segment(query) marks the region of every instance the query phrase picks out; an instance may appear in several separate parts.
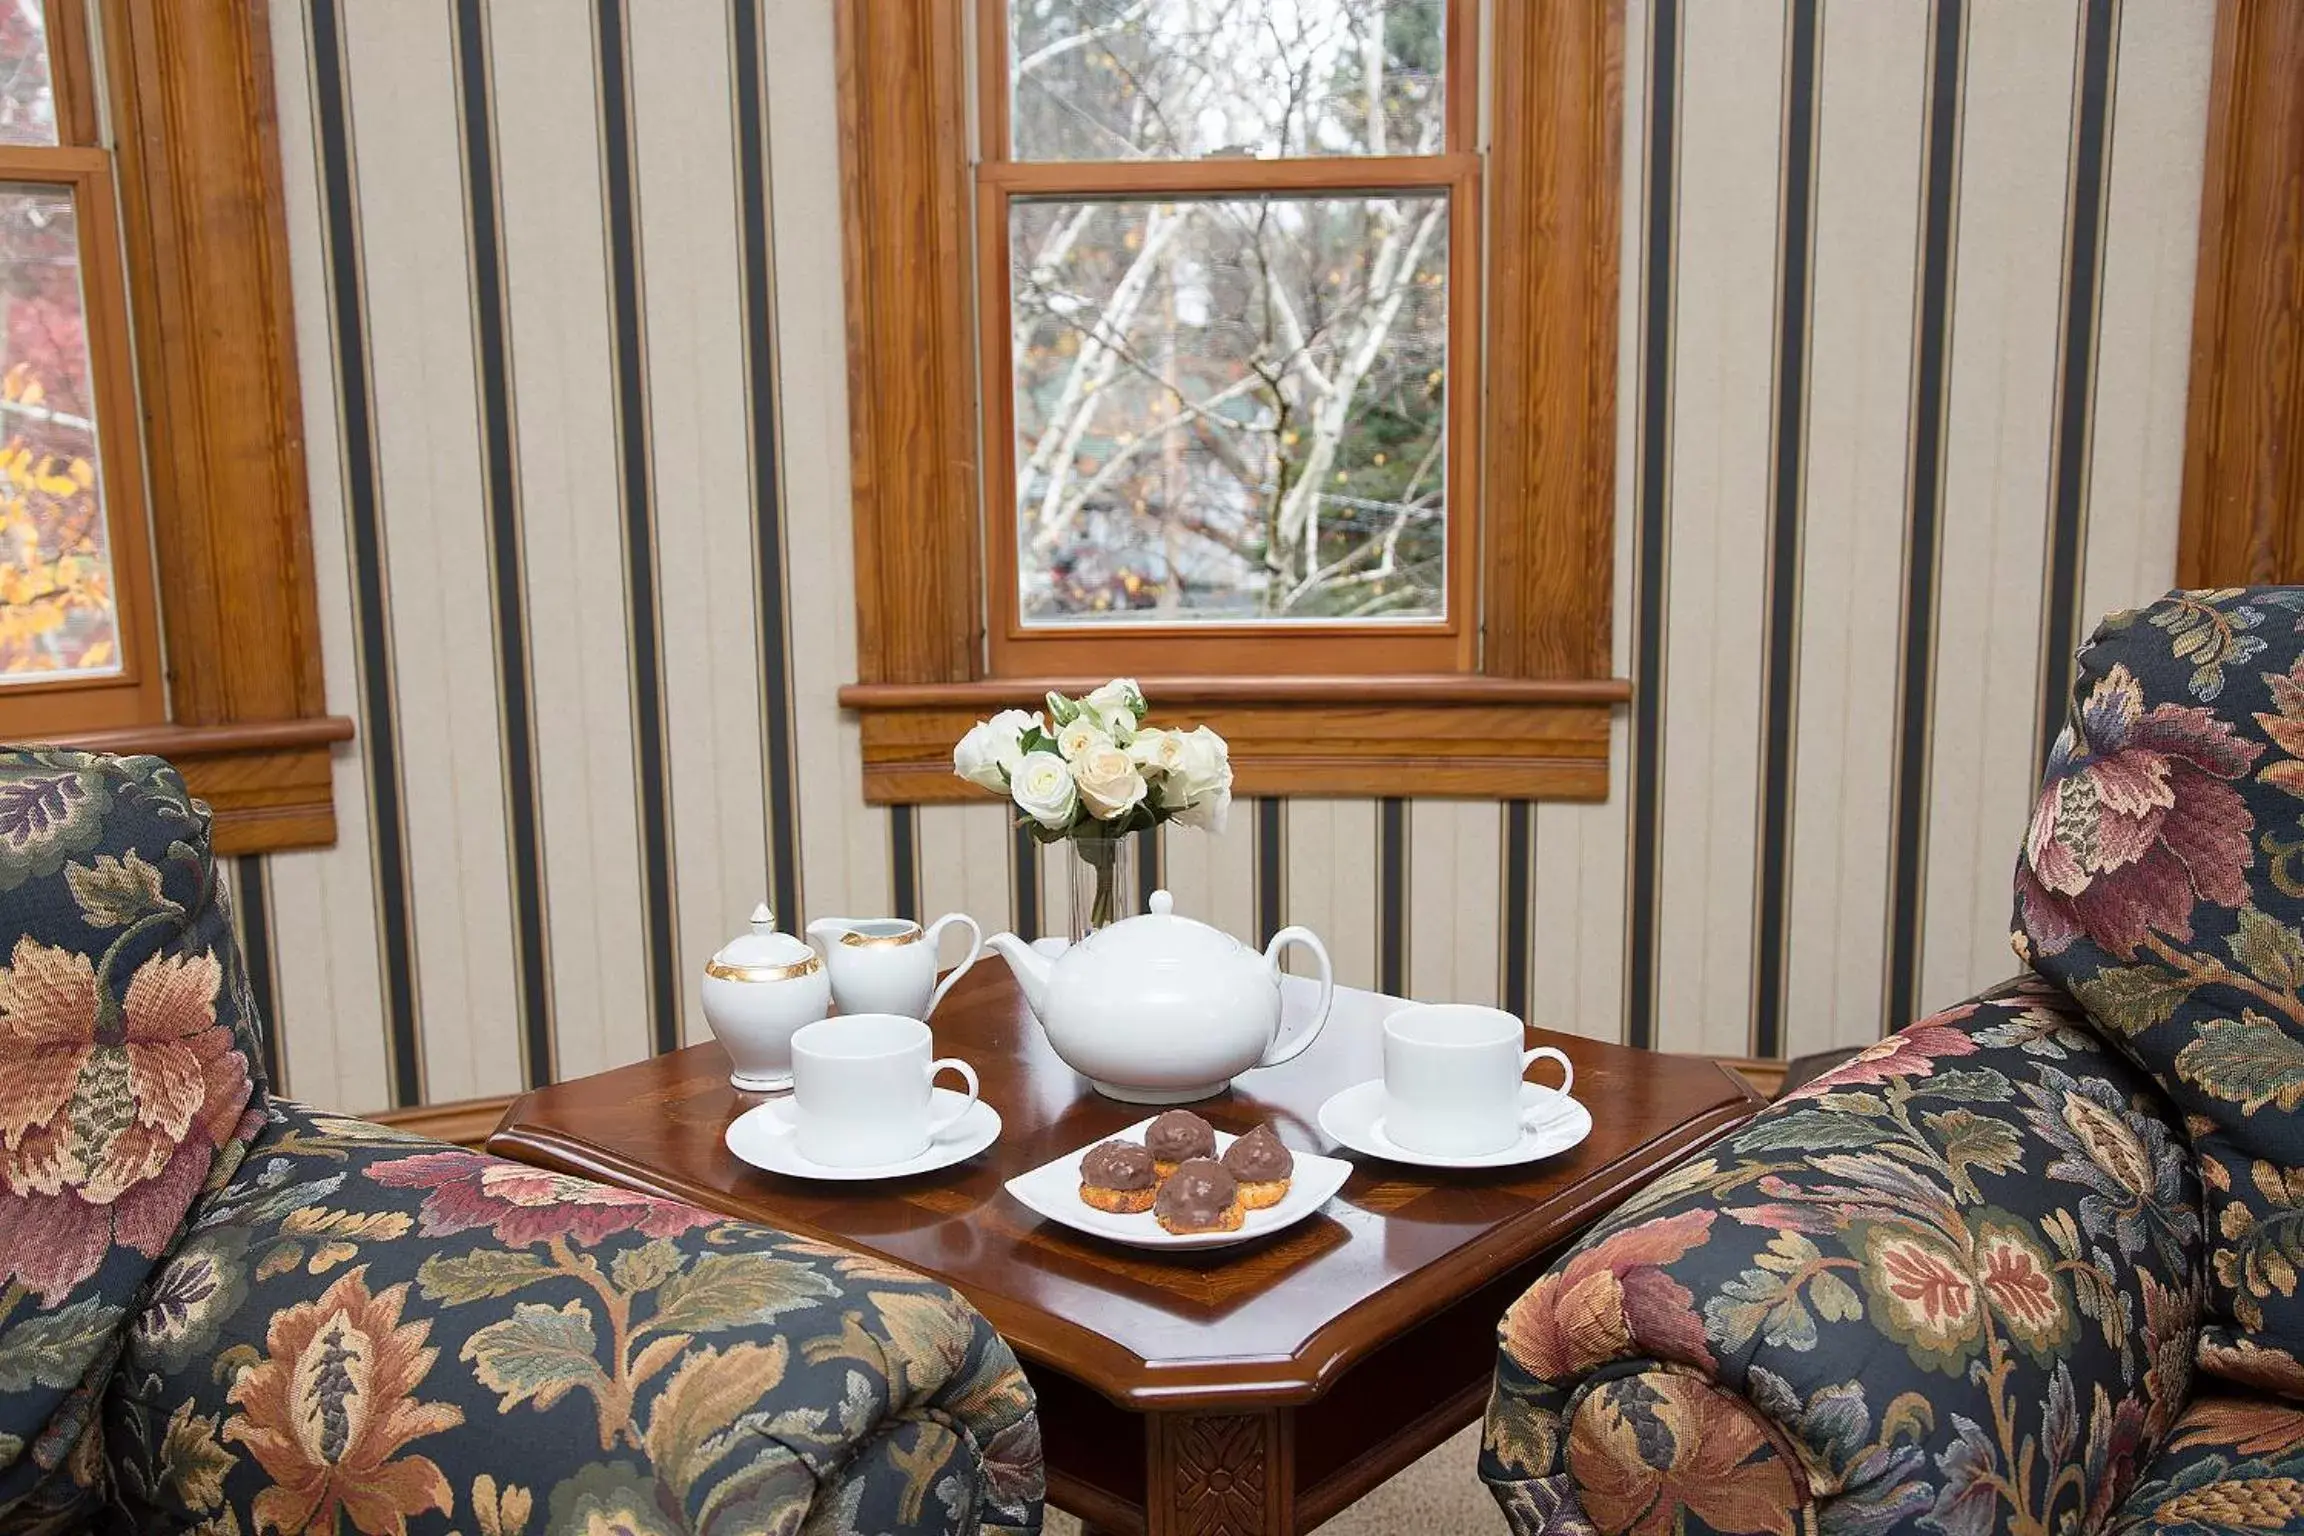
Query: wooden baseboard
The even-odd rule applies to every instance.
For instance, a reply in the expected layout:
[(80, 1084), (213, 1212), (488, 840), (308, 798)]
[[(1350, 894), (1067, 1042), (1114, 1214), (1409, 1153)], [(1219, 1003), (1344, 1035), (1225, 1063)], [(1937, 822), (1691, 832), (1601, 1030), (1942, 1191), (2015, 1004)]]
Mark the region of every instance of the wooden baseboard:
[(365, 1119), (475, 1150), (480, 1149), (502, 1118), (515, 1096), (506, 1095), (446, 1103), (377, 1111), (364, 1115)]

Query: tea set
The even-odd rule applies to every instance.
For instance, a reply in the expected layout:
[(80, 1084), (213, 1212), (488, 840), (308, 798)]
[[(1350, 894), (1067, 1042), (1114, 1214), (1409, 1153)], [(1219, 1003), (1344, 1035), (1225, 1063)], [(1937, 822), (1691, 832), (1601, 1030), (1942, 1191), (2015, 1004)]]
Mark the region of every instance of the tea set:
[[(740, 1115), (726, 1135), (737, 1156), (774, 1171), (821, 1179), (877, 1179), (930, 1171), (971, 1157), (997, 1140), (1001, 1123), (965, 1061), (934, 1057), (928, 1016), (988, 948), (1005, 960), (1054, 1052), (1105, 1096), (1127, 1103), (1169, 1106), (1213, 1097), (1241, 1073), (1279, 1066), (1304, 1053), (1328, 1023), (1335, 992), (1332, 963), (1319, 937), (1301, 926), (1281, 929), (1261, 951), (1208, 924), (1175, 913), (1169, 892), (1154, 892), (1145, 913), (1106, 925), (1053, 954), (1009, 932), (985, 937), (973, 919), (955, 911), (924, 925), (905, 918), (824, 918), (806, 925), (806, 940), (780, 931), (767, 905), (707, 964), (702, 997), (706, 1019), (732, 1060), (731, 1084), (744, 1092), (791, 1093)], [(1501, 1167), (1552, 1156), (1581, 1142), (1593, 1128), (1589, 1112), (1572, 1097), (1573, 1065), (1553, 1047), (1524, 1048), (1521, 1020), (1499, 1009), (1457, 1004), (1406, 1004), (1383, 1021), (1383, 1075), (1332, 1095), (1317, 1115), (1323, 1131), (1347, 1148), (1391, 1161), (1441, 1168)], [(1317, 1002), (1293, 1030), (1282, 1017), (1281, 955), (1292, 946), (1308, 952), (1317, 973)], [(967, 953), (938, 981), (938, 940), (954, 926), (967, 931)], [(1559, 1088), (1525, 1080), (1538, 1061), (1559, 1065)], [(933, 1086), (945, 1071), (963, 1078), (966, 1094)], [(1069, 1208), (1060, 1218), (1091, 1231)]]

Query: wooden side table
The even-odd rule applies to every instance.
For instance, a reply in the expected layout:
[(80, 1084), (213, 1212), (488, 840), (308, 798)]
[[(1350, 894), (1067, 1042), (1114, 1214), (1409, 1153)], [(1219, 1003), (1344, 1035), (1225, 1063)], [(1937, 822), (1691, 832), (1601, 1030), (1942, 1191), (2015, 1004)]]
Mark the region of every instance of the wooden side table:
[[(1713, 1065), (1535, 1030), (1529, 1040), (1567, 1050), (1596, 1131), (1580, 1148), (1529, 1168), (1442, 1173), (1366, 1160), (1323, 1212), (1259, 1245), (1164, 1255), (1104, 1243), (1043, 1221), (1004, 1192), (1005, 1179), (1136, 1122), (1151, 1111), (1102, 1099), (1055, 1057), (1001, 966), (967, 976), (933, 1019), (938, 1053), (968, 1058), (1006, 1124), (1001, 1141), (973, 1160), (935, 1174), (873, 1185), (817, 1185), (754, 1170), (724, 1148), (725, 1125), (761, 1098), (732, 1090), (720, 1048), (703, 1045), (521, 1097), (488, 1143), (496, 1154), (674, 1198), (878, 1255), (942, 1278), (968, 1297), (1011, 1343), (1038, 1390), (1052, 1501), (1104, 1532), (1174, 1536), (1308, 1531), (1472, 1420), (1486, 1399), (1499, 1316), (1555, 1253), (1655, 1174), (1750, 1115), (1761, 1103), (1741, 1080)], [(1400, 1000), (1341, 988), (1328, 1029), (1306, 1054), (1195, 1108), (1222, 1129), (1241, 1133), (1266, 1120), (1295, 1148), (1345, 1156), (1317, 1128), (1316, 1109), (1332, 1092), (1379, 1074), (1379, 1022)], [(1290, 1019), (1307, 999), (1291, 982)]]

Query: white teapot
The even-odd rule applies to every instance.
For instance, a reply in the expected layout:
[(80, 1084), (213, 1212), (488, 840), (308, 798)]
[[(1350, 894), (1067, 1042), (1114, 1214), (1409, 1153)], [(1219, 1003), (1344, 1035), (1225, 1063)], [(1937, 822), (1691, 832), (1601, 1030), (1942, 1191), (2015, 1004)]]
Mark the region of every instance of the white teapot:
[(730, 941), (708, 962), (700, 996), (706, 1021), (734, 1064), (730, 1084), (747, 1093), (781, 1091), (792, 1087), (791, 1037), (800, 1027), (828, 1016), (832, 993), (822, 958), (800, 938), (777, 931), (775, 915), (764, 902), (754, 909), (747, 932)]
[[(995, 934), (986, 944), (1006, 959), (1056, 1054), (1108, 1097), (1131, 1103), (1170, 1104), (1204, 1099), (1222, 1092), (1237, 1073), (1287, 1062), (1308, 1048), (1328, 1020), (1333, 994), (1332, 966), (1322, 942), (1305, 927), (1284, 928), (1261, 954), (1212, 926), (1173, 914), (1168, 891), (1153, 892), (1148, 913), (1105, 926), (1051, 959), (1012, 933)], [(1282, 1016), (1279, 953), (1292, 943), (1311, 950), (1319, 971), (1319, 1001), (1309, 1024), (1284, 1045), (1278, 1042)]]

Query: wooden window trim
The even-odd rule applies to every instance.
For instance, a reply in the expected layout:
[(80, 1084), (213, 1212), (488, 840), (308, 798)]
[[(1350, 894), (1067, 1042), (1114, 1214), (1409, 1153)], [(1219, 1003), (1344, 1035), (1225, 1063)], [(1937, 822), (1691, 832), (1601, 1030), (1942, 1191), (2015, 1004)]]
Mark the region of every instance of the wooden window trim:
[[(325, 711), (266, 3), (261, 0), (210, 0), (157, 6), (138, 0), (98, 0), (101, 59), (81, 0), (48, 0), (61, 119), (94, 143), (93, 74), (106, 71), (129, 313), (132, 322), (161, 635), (165, 638), (166, 708), (134, 720), (78, 721), (46, 734), (59, 744), (168, 756), (216, 813), (216, 847), (228, 854), (333, 843), (331, 746), (352, 736), (352, 721)], [(112, 416), (111, 437), (127, 436), (135, 414), (126, 402)]]
[[(1420, 793), (1592, 800), (1607, 795), (1609, 715), (1631, 690), (1609, 674), (1621, 108), (1622, 0), (1496, 6), (1486, 45), (1492, 66), (1492, 125), (1483, 186), (1485, 241), (1486, 278), (1480, 349), (1487, 361), (1478, 468), (1485, 491), (1479, 543), (1480, 669), (1396, 675), (1209, 676), (1200, 656), (1139, 679), (1161, 708), (1196, 712), (1229, 737), (1244, 793), (1392, 794), (1411, 772)], [(971, 237), (964, 0), (839, 0), (836, 6), (858, 624), (858, 679), (839, 694), (862, 723), (865, 798), (874, 804), (958, 800), (978, 794), (949, 774), (950, 744), (980, 712), (1093, 678), (994, 676), (985, 635), (975, 326), (968, 308), (971, 250), (989, 265), (984, 219)], [(1152, 185), (1220, 184), (1226, 167), (1162, 165), (1135, 172)], [(1001, 166), (993, 190), (1040, 185), (1064, 168)], [(1470, 104), (1460, 90), (1451, 111), (1452, 148), (1469, 141)], [(1336, 185), (1367, 184), (1367, 163), (1338, 162)]]
[(2304, 380), (2296, 370), (2296, 338), (2304, 328), (2304, 231), (2296, 223), (2294, 189), (2304, 178), (2304, 7), (2258, 0), (2222, 0), (2218, 10), (2212, 66), (2178, 554), (2178, 583), (2193, 588), (2304, 581)]

